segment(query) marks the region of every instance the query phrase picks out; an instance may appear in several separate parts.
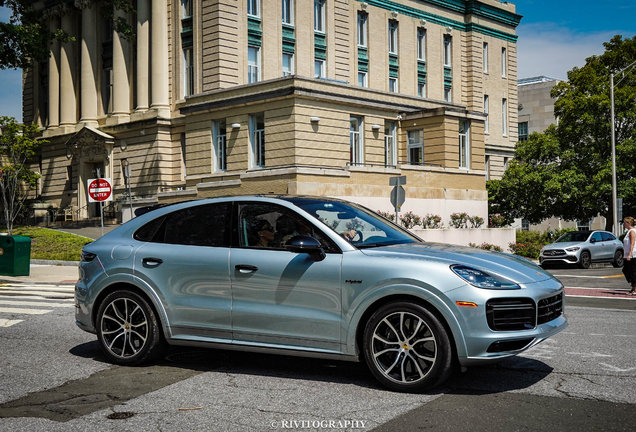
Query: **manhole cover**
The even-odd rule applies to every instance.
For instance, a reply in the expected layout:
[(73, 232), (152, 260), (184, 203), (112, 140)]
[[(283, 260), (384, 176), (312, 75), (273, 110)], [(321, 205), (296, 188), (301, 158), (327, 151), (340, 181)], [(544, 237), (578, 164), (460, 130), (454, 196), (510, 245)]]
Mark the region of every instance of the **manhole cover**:
[(107, 418), (113, 420), (118, 420), (130, 418), (134, 416), (136, 414), (133, 412), (115, 412), (108, 415)]
[(210, 365), (218, 361), (226, 358), (225, 354), (219, 354), (218, 352), (202, 351), (190, 351), (186, 352), (179, 352), (170, 354), (164, 358), (171, 362), (183, 364), (203, 364)]

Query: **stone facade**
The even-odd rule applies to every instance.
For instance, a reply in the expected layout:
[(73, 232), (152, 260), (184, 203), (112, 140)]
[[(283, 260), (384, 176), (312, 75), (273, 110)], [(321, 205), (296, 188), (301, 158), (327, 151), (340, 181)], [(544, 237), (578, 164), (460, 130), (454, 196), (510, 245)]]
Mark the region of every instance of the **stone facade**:
[[(136, 28), (137, 38), (131, 43), (116, 33), (101, 14), (100, 1), (81, 0), (58, 3), (42, 2), (52, 28), (61, 28), (76, 36), (77, 42), (51, 45), (51, 55), (24, 72), (24, 121), (39, 123), (49, 144), (42, 148), (40, 167), (43, 177), (40, 197), (61, 207), (74, 206), (80, 219), (97, 215), (85, 197), (86, 181), (98, 175), (112, 178), (116, 199), (126, 194), (121, 160), (130, 162), (133, 203), (163, 202), (229, 194), (288, 193), (337, 196), (360, 202), (376, 210), (391, 211), (389, 177), (407, 176), (405, 211), (439, 214), (445, 221), (456, 210), (487, 218), (486, 177), (500, 176), (517, 140), (516, 29), (520, 19), (513, 4), (490, 0), (463, 2), (447, 0), (400, 1), (314, 0), (287, 1), (289, 12), (281, 21), (281, 2), (272, 0), (138, 0), (136, 14), (115, 13)], [(101, 145), (99, 152), (87, 150)]]

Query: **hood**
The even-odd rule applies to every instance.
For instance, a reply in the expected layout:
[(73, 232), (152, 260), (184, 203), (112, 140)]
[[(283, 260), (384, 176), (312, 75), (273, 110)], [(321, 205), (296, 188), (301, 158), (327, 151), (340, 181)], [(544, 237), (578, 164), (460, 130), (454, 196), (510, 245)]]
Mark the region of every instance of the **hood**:
[(543, 247), (542, 249), (548, 250), (561, 249), (565, 249), (569, 247), (577, 246), (581, 247), (582, 246), (584, 242), (583, 242), (577, 241), (579, 242), (562, 242), (549, 244)]
[(377, 256), (390, 258), (411, 259), (433, 261), (445, 263), (449, 265), (458, 264), (469, 266), (489, 273), (498, 275), (520, 284), (527, 284), (556, 278), (528, 259), (505, 253), (484, 250), (476, 248), (438, 243), (427, 242), (425, 243), (413, 243), (365, 249), (360, 249), (363, 254), (370, 256)]

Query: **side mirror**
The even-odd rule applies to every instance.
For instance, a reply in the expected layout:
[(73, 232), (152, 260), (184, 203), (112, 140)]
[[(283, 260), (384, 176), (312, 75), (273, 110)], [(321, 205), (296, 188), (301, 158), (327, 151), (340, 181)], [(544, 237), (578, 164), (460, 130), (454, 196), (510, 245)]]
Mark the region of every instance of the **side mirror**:
[(310, 255), (310, 257), (316, 261), (322, 261), (326, 256), (324, 251), (319, 241), (312, 237), (303, 235), (299, 235), (291, 238), (285, 243), (285, 248), (291, 252), (300, 253), (305, 253)]
[(597, 242), (597, 240), (593, 238), (591, 240), (590, 238), (590, 243), (593, 244)]

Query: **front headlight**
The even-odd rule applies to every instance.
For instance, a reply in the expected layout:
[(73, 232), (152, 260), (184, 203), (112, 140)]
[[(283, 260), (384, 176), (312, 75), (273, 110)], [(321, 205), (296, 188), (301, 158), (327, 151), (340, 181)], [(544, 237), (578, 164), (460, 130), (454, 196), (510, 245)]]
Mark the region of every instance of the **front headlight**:
[(520, 289), (519, 285), (505, 278), (495, 275), (491, 275), (479, 270), (461, 265), (454, 265), (450, 267), (453, 272), (468, 283), (479, 288), (488, 289)]
[(579, 247), (570, 247), (565, 249), (567, 250), (565, 251), (571, 252), (575, 252), (579, 250), (581, 248)]

